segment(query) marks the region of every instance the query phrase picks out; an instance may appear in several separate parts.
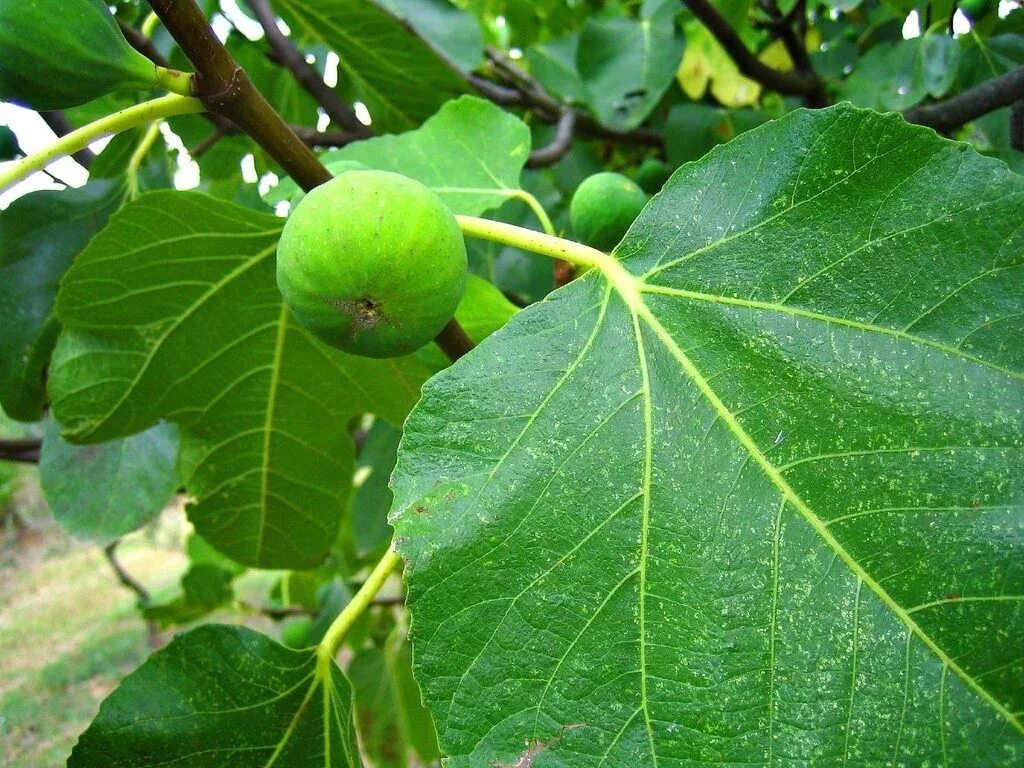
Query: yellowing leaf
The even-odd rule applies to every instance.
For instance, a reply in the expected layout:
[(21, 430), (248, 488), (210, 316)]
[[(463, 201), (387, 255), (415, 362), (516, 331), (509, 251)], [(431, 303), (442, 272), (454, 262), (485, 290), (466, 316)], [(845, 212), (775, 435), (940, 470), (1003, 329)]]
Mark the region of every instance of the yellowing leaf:
[(722, 105), (733, 107), (749, 106), (756, 103), (760, 96), (762, 88), (757, 82), (743, 76), (729, 55), (724, 50), (698, 22), (692, 22), (686, 26), (687, 46), (677, 76), (680, 86), (690, 98), (696, 100), (702, 98), (710, 84), (711, 93)]

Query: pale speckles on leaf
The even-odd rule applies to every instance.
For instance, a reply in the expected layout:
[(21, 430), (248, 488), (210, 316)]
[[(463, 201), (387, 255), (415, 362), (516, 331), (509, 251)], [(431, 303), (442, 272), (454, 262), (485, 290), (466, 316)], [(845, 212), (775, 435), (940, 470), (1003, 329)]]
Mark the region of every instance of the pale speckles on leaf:
[[(453, 768), (572, 764), (654, 766), (715, 763), (927, 764), (1003, 765), (1024, 759), (1023, 705), (1019, 646), (1024, 617), (1012, 600), (953, 600), (911, 612), (946, 595), (1024, 595), (1015, 542), (1024, 532), (1017, 502), (1024, 493), (1024, 392), (1020, 357), (997, 324), (976, 335), (970, 351), (959, 340), (1007, 306), (1022, 306), (1019, 282), (991, 280), (967, 302), (943, 301), (950, 292), (986, 272), (1020, 223), (1024, 181), (998, 165), (893, 117), (839, 107), (790, 115), (740, 137), (679, 171), (643, 213), (619, 252), (629, 273), (643, 275), (638, 302), (626, 302), (594, 273), (521, 313), (491, 342), (430, 382), (409, 421), (394, 478), (400, 551), (418, 567), (408, 579), (417, 672)], [(587, 722), (586, 745), (545, 741), (543, 723)], [(437, 497), (430, 483), (436, 478), (472, 489), (450, 500)], [(463, 425), (454, 444), (432, 439), (447, 417)], [(449, 395), (482, 380), (489, 385), (456, 402)], [(430, 496), (431, 515), (404, 514)], [(928, 309), (928, 332), (907, 326)], [(623, 393), (639, 392), (637, 401), (621, 407)], [(855, 150), (870, 139), (871, 158)]]

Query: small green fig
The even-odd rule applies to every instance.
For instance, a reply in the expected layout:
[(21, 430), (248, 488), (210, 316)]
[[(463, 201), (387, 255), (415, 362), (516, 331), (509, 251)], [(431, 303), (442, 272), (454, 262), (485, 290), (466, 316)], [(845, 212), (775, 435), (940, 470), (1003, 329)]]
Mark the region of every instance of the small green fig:
[(312, 619), (303, 617), (294, 620), (284, 625), (281, 630), (281, 643), (287, 647), (298, 650), (305, 649), (315, 644), (310, 641), (310, 631), (313, 625)]
[(105, 3), (100, 0), (0, 0), (0, 100), (9, 101), (40, 111), (63, 109), (77, 106), (117, 90), (154, 88), (158, 81), (155, 65), (128, 44)]
[(646, 205), (647, 197), (643, 191), (635, 182), (620, 174), (608, 172), (602, 172), (589, 177), (581, 183), (574, 194), (570, 204), (570, 220), (574, 233), (581, 242), (604, 251), (610, 251), (619, 243), (632, 223)]
[(297, 204), (286, 223), (278, 246), (277, 281), (282, 295), (300, 323), (324, 341), (347, 352), (368, 357), (393, 357), (410, 353), (433, 340), (452, 317), (465, 289), (468, 267), (464, 238), (452, 213), (436, 194), (415, 180), (390, 172), (371, 170), (349, 170), (310, 192)]
[(660, 191), (672, 173), (672, 169), (664, 162), (657, 158), (649, 157), (642, 162), (635, 172), (635, 182), (648, 194), (655, 194)]

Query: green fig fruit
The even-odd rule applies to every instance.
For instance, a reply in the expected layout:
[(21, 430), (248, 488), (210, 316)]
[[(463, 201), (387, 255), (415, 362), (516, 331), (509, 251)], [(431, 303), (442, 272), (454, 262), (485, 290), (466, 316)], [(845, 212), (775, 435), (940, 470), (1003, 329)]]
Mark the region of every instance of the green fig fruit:
[(315, 644), (310, 641), (310, 631), (313, 625), (312, 619), (308, 618), (299, 618), (284, 625), (281, 630), (281, 643), (287, 647), (297, 650), (305, 649)]
[(20, 148), (16, 135), (8, 126), (0, 125), (0, 161), (5, 161), (15, 159), (23, 154)]
[(347, 352), (368, 357), (393, 357), (410, 353), (432, 341), (452, 317), (465, 289), (468, 267), (465, 242), (453, 214), (436, 194), (415, 180), (390, 172), (371, 170), (350, 170), (311, 191), (296, 205), (286, 223), (278, 246), (277, 281), (282, 295), (300, 323), (324, 341)]
[(644, 160), (635, 172), (635, 181), (646, 194), (655, 194), (660, 191), (672, 173), (672, 169), (664, 162), (658, 158), (650, 157)]
[(128, 44), (105, 3), (100, 0), (0, 0), (0, 100), (13, 102), (38, 111), (58, 110), (77, 106), (117, 90), (154, 88), (158, 82), (156, 66)]
[(646, 205), (647, 196), (635, 182), (620, 174), (608, 172), (602, 172), (589, 177), (581, 183), (574, 194), (570, 204), (570, 220), (573, 231), (581, 242), (603, 251), (610, 251), (619, 243), (632, 223)]

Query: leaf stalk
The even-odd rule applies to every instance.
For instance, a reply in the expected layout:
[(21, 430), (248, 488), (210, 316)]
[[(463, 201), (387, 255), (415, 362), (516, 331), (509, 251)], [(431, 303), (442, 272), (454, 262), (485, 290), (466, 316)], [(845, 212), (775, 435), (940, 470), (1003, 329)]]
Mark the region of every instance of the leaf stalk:
[(335, 619), (325, 634), (317, 648), (317, 653), (321, 670), (328, 670), (331, 662), (336, 655), (345, 637), (358, 618), (373, 604), (375, 597), (390, 576), (402, 562), (401, 558), (394, 550), (389, 548), (356, 594)]
[(36, 171), (42, 170), (53, 161), (85, 149), (92, 142), (105, 136), (117, 134), (154, 121), (173, 116), (202, 112), (206, 107), (197, 99), (173, 93), (111, 114), (67, 134), (45, 149), (21, 159), (0, 173), (0, 191), (7, 189)]

